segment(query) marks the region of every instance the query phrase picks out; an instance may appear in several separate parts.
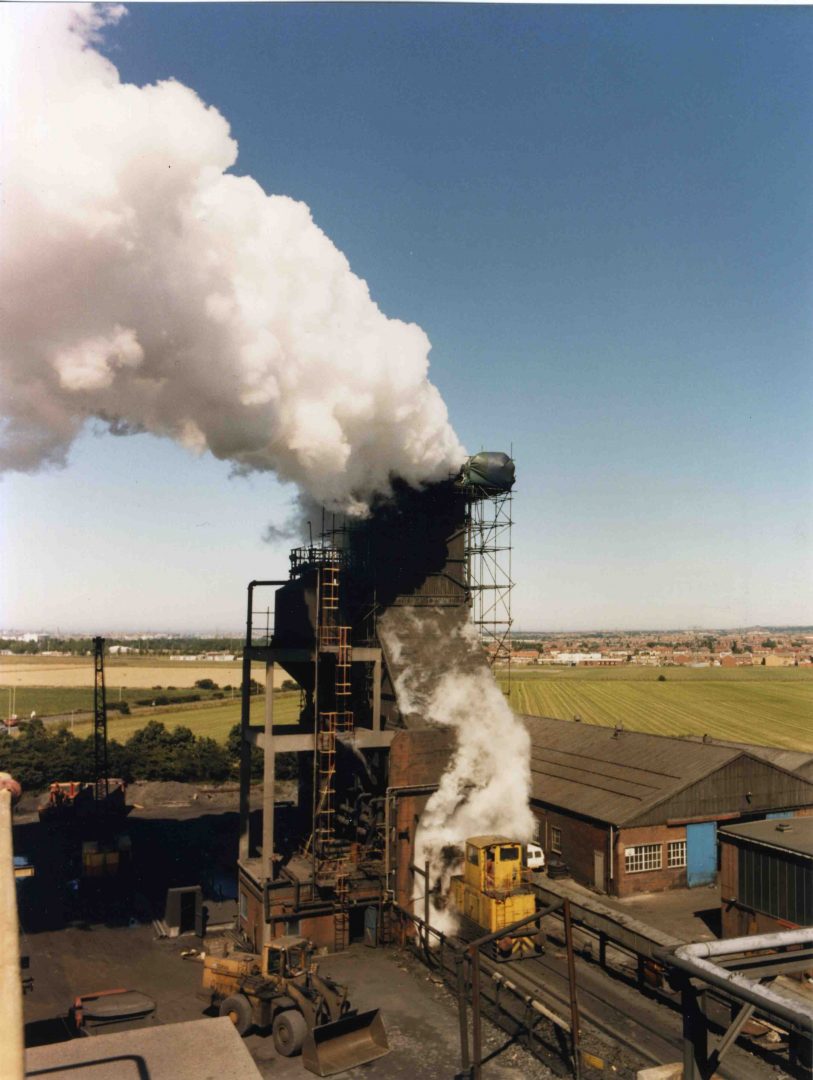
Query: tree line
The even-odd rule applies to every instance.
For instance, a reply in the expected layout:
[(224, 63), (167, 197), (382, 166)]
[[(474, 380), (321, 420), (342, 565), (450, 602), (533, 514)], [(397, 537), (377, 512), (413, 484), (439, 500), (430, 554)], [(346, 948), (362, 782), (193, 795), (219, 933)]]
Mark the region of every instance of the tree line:
[[(131, 782), (135, 780), (222, 781), (237, 778), (239, 774), (240, 724), (232, 727), (225, 746), (206, 736), (196, 736), (190, 728), (178, 725), (170, 731), (161, 721), (151, 720), (123, 742), (108, 740), (108, 775)], [(78, 737), (61, 725), (46, 725), (39, 719), (25, 725), (18, 737), (0, 737), (0, 771), (7, 771), (20, 782), (24, 790), (42, 790), (55, 781), (92, 781), (94, 777), (94, 736)], [(277, 756), (277, 777), (288, 778), (296, 775), (295, 754)], [(262, 752), (252, 747), (251, 765), (252, 779), (262, 777)]]
[[(231, 637), (168, 636), (163, 637), (125, 638), (110, 636), (105, 638), (105, 653), (109, 652), (110, 645), (123, 645), (141, 654), (152, 655), (175, 654), (196, 654), (204, 652), (232, 652), (239, 655), (243, 647), (243, 638)], [(71, 636), (47, 635), (36, 641), (24, 641), (0, 637), (0, 649), (16, 655), (35, 655), (45, 652), (61, 652), (81, 656), (93, 654), (92, 636)]]

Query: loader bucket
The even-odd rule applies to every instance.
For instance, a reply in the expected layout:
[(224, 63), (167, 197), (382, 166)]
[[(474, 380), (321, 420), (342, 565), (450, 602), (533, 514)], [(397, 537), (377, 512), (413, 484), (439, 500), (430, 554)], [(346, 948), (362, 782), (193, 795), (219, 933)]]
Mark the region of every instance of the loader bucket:
[(333, 1022), (316, 1027), (306, 1036), (302, 1050), (302, 1064), (310, 1071), (320, 1077), (329, 1076), (374, 1060), (388, 1053), (390, 1049), (379, 1009), (359, 1013), (351, 1013)]

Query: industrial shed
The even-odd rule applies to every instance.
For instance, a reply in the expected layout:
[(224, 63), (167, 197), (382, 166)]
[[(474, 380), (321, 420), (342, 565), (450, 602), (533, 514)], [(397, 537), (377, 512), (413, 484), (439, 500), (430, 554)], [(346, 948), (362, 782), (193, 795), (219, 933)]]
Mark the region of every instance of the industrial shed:
[(772, 819), (725, 827), (720, 830), (722, 928), (724, 937), (736, 937), (757, 933), (773, 933), (802, 926), (813, 926), (813, 816), (799, 819)]
[(633, 732), (569, 721), (525, 716), (532, 741), (532, 805), (539, 822), (539, 837), (550, 862), (563, 861), (573, 878), (601, 892), (621, 896), (712, 883), (717, 877), (717, 825), (753, 820), (779, 813), (786, 815), (813, 813), (813, 784), (804, 777), (741, 748)]

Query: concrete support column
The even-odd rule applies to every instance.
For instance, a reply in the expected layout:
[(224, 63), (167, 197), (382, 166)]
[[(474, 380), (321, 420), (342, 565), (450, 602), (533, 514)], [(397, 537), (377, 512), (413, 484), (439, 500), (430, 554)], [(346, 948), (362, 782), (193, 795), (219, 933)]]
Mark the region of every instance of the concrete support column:
[(275, 752), (273, 730), (274, 699), (273, 690), (275, 664), (272, 659), (266, 666), (266, 686), (264, 736), (262, 827), (262, 878), (274, 878), (274, 823), (275, 801)]
[(381, 726), (381, 678), (382, 666), (380, 650), (378, 655), (374, 661), (373, 686), (373, 730), (378, 731)]
[(2, 1075), (10, 1080), (21, 1080), (24, 1076), (24, 1028), (19, 947), (19, 932), (13, 858), (12, 829), (12, 795), (9, 789), (0, 789), (0, 1003), (0, 1046), (2, 1050)]
[(244, 650), (242, 671), (241, 720), (239, 795), (239, 860), (244, 861), (249, 858), (249, 835), (251, 764), (251, 745), (249, 740), (250, 710), (251, 661), (248, 644)]

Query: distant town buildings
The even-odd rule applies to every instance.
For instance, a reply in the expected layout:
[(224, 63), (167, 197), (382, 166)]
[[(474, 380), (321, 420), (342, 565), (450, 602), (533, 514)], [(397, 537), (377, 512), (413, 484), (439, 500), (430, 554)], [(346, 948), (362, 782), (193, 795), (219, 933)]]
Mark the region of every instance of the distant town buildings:
[(237, 658), (236, 654), (223, 652), (210, 652), (212, 651), (195, 654), (176, 654), (169, 657), (170, 661), (193, 662), (234, 662)]
[(805, 632), (750, 629), (734, 633), (730, 631), (674, 632), (607, 632), (577, 636), (568, 633), (532, 634), (516, 632), (508, 644), (493, 644), (487, 648), (498, 664), (526, 665), (556, 665), (582, 667), (615, 667), (629, 664), (641, 666), (728, 667), (752, 666), (781, 667), (807, 666), (813, 664), (813, 634)]

